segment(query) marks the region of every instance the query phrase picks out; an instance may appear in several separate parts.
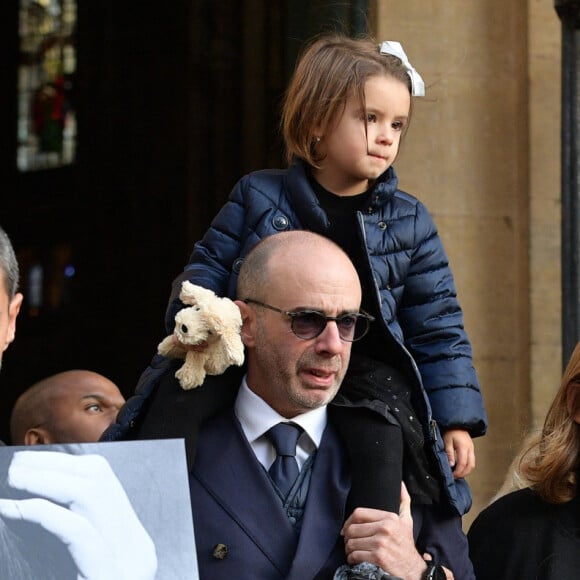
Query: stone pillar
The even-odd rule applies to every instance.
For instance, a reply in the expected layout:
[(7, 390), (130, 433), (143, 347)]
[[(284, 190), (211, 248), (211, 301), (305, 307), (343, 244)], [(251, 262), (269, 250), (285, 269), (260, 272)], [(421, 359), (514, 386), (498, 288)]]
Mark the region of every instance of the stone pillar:
[(580, 119), (580, 77), (579, 73), (580, 61), (580, 0), (555, 0), (555, 8), (562, 22), (562, 118), (561, 128), (562, 136), (562, 301), (563, 318), (562, 333), (563, 367), (565, 367), (572, 352), (580, 338), (580, 226), (579, 221), (580, 201), (579, 164), (580, 158), (579, 141)]
[[(531, 0), (464, 2), (449, 0), (376, 0), (370, 4), (372, 33), (379, 40), (399, 40), (427, 84), (427, 98), (416, 99), (410, 128), (395, 164), (402, 188), (422, 200), (431, 211), (449, 255), (488, 410), (490, 426), (487, 436), (476, 440), (477, 468), (469, 478), (474, 494), (474, 507), (465, 520), (465, 527), (498, 489), (527, 428), (545, 411), (545, 401), (553, 395), (543, 396), (542, 386), (553, 390), (558, 387), (560, 375), (559, 161), (559, 59), (554, 57), (554, 25), (558, 23), (552, 7)], [(536, 404), (536, 382), (541, 393)]]

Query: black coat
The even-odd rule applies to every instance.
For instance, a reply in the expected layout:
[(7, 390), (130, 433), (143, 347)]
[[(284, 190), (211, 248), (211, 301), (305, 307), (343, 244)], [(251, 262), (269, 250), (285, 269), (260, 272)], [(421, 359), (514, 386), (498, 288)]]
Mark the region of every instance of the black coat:
[(481, 512), (472, 525), (468, 533), (470, 552), (477, 580), (571, 580), (580, 577), (580, 497), (559, 505), (548, 504), (530, 489), (526, 488), (509, 494), (499, 499)]
[[(245, 371), (244, 367), (229, 367), (223, 375), (206, 377), (204, 386), (184, 392), (174, 376), (182, 361), (156, 355), (140, 379), (136, 392), (121, 409), (117, 422), (110, 426), (103, 435), (102, 440), (176, 438), (185, 438), (188, 463), (191, 469), (195, 461), (200, 426), (221, 411), (233, 406), (238, 389)], [(428, 552), (438, 561), (453, 570), (456, 580), (474, 580), (471, 563), (467, 557), (467, 539), (461, 528), (461, 521), (458, 515), (446, 505), (423, 505), (413, 503), (412, 508), (413, 526), (416, 543), (420, 553)], [(412, 436), (405, 444), (413, 446)]]

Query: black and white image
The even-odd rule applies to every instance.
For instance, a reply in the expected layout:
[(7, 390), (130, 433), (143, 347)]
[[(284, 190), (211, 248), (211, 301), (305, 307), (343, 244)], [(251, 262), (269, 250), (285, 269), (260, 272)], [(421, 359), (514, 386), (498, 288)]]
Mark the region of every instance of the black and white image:
[(11, 580), (64, 580), (82, 578), (89, 580), (197, 580), (198, 576), (184, 447), (182, 439), (54, 445), (26, 447), (0, 447), (0, 578)]

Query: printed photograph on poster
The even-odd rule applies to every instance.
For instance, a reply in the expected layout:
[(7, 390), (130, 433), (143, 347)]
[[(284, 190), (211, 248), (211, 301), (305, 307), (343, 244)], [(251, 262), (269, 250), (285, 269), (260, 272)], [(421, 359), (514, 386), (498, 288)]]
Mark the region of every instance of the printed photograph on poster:
[(112, 580), (198, 580), (194, 533), (190, 502), (184, 443), (181, 439), (27, 446), (0, 446), (0, 578), (24, 580)]

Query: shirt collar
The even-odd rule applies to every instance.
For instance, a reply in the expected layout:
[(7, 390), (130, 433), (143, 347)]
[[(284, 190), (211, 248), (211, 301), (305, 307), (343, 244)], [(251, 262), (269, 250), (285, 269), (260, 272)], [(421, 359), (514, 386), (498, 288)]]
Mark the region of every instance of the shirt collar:
[(252, 444), (274, 425), (280, 422), (286, 422), (290, 420), (302, 427), (314, 445), (318, 448), (327, 422), (327, 406), (317, 408), (289, 419), (282, 416), (273, 409), (260, 397), (251, 391), (244, 375), (234, 406), (234, 410), (248, 441)]

